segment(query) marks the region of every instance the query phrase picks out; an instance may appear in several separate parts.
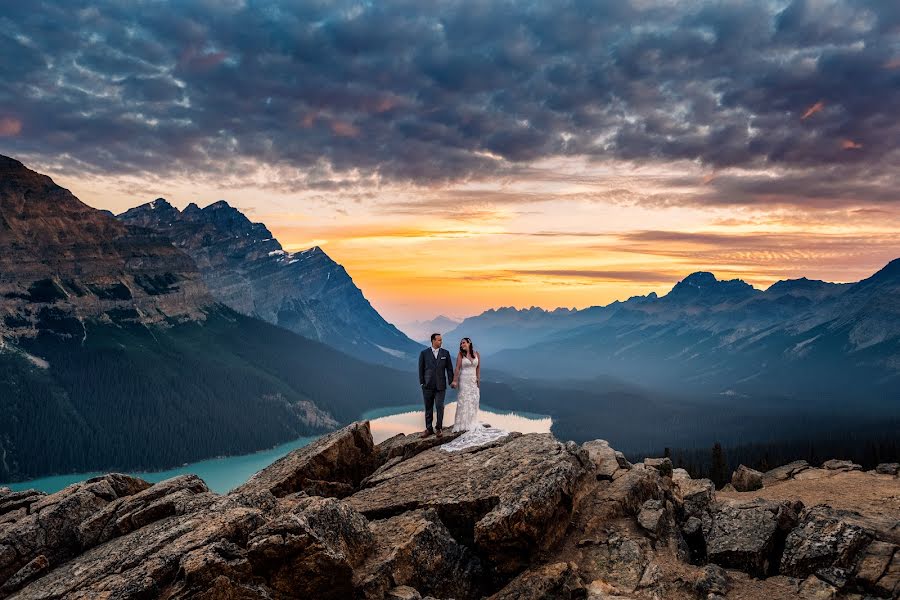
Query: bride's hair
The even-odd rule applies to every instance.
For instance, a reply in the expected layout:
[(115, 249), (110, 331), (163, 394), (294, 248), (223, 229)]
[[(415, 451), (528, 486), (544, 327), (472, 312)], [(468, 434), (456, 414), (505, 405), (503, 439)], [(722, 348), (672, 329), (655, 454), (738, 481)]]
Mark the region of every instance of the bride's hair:
[[(474, 346), (470, 338), (466, 337), (461, 340), (460, 344), (460, 348), (459, 352), (470, 358), (475, 358), (475, 351)], [(470, 353), (465, 355), (462, 348), (462, 341), (466, 341), (469, 345), (469, 349)]]

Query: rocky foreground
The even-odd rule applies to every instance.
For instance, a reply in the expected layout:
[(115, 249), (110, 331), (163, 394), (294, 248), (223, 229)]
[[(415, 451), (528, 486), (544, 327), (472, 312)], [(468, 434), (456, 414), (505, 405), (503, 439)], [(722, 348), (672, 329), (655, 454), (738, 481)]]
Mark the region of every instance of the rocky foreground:
[(201, 598), (206, 599), (417, 599), (602, 599), (897, 598), (900, 591), (900, 489), (896, 463), (865, 473), (852, 463), (831, 460), (820, 469), (796, 462), (763, 474), (742, 467), (734, 474), (733, 485), (718, 494), (709, 480), (695, 480), (663, 458), (633, 465), (601, 439), (581, 445), (559, 442), (548, 434), (513, 434), (495, 444), (450, 454), (434, 446), (441, 440), (401, 435), (374, 446), (367, 421), (346, 427), (284, 457), (226, 495), (213, 494), (198, 477), (186, 475), (155, 484), (113, 472), (53, 493), (0, 491), (0, 598), (33, 599)]

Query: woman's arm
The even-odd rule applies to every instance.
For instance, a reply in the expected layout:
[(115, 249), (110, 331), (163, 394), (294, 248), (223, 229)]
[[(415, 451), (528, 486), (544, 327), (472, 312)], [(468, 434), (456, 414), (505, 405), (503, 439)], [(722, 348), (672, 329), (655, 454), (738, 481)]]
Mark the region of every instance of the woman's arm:
[(480, 374), (481, 364), (480, 353), (476, 351), (476, 357), (478, 361), (476, 367), (476, 383), (480, 388)]
[(454, 384), (459, 381), (459, 374), (461, 369), (462, 361), (462, 353), (460, 352), (457, 356), (456, 366), (453, 377), (453, 382)]

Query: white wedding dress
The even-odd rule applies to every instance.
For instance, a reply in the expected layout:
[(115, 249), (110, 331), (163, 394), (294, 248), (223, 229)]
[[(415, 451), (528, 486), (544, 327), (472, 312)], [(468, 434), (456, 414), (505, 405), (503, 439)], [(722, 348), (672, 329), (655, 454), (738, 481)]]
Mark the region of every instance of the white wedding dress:
[(456, 451), (490, 443), (508, 435), (508, 431), (497, 428), (484, 426), (479, 420), (480, 390), (477, 383), (476, 374), (479, 359), (476, 355), (474, 359), (463, 357), (459, 377), (457, 403), (453, 428), (452, 432), (464, 432), (463, 435), (440, 447), (447, 451)]

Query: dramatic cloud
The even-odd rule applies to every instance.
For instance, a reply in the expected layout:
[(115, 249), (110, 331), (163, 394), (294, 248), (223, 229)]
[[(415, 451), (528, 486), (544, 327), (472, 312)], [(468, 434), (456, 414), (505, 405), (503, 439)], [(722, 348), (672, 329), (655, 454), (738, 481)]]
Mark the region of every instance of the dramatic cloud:
[[(147, 173), (214, 177), (248, 172), (262, 164), (303, 185), (340, 186), (347, 172), (381, 181), (426, 184), (518, 174), (532, 162), (549, 157), (587, 157), (591, 160), (692, 161), (718, 174), (709, 176), (708, 203), (738, 203), (773, 200), (841, 201), (851, 198), (897, 201), (900, 127), (895, 108), (900, 105), (900, 4), (878, 0), (832, 0), (672, 2), (648, 0), (487, 2), (482, 0), (354, 2), (146, 2), (57, 0), (6, 4), (0, 23), (0, 151), (58, 165), (59, 169), (108, 175)], [(717, 173), (734, 167), (749, 172), (742, 178)], [(308, 176), (310, 172), (327, 172), (325, 179)]]

